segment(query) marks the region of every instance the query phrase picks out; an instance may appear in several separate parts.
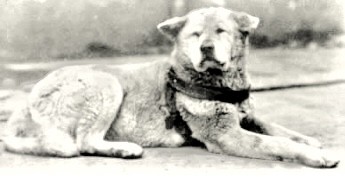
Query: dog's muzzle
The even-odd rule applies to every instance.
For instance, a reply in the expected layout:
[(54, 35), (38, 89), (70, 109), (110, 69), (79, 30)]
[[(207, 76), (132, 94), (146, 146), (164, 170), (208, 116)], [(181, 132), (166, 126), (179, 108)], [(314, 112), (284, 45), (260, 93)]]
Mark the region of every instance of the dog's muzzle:
[(204, 41), (201, 46), (200, 49), (202, 56), (202, 60), (200, 64), (200, 66), (205, 68), (208, 69), (221, 69), (224, 67), (225, 63), (223, 63), (217, 60), (214, 54), (215, 54), (214, 51), (215, 47), (211, 40), (207, 40), (209, 41)]

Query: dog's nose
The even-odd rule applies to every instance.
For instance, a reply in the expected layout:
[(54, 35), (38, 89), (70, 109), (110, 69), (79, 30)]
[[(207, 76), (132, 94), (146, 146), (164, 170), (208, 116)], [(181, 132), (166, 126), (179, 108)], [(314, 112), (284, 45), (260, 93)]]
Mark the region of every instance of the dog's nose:
[(204, 41), (201, 46), (200, 48), (201, 52), (205, 53), (209, 53), (213, 52), (214, 48), (214, 44), (210, 41)]

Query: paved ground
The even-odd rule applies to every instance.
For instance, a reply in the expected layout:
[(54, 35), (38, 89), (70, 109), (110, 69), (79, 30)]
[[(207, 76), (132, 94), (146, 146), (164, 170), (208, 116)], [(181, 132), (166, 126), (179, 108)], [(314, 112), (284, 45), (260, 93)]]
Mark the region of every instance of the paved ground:
[[(126, 175), (135, 173), (156, 174), (178, 175), (182, 173), (191, 176), (197, 175), (202, 176), (236, 174), (240, 176), (245, 175), (260, 175), (285, 174), (289, 176), (299, 174), (317, 176), (321, 174), (340, 174), (345, 173), (345, 84), (338, 84), (329, 86), (302, 88), (255, 93), (257, 115), (266, 120), (276, 122), (292, 129), (317, 138), (323, 142), (324, 146), (338, 156), (342, 161), (336, 169), (316, 169), (305, 167), (301, 165), (284, 162), (276, 162), (241, 158), (212, 154), (202, 149), (188, 147), (175, 149), (161, 148), (146, 149), (144, 158), (135, 160), (126, 160), (102, 157), (81, 157), (70, 159), (65, 159), (12, 154), (0, 151), (0, 170), (12, 175), (19, 171), (31, 174), (45, 172), (60, 174), (62, 173), (87, 174), (94, 172), (93, 174), (101, 173), (110, 173)], [(345, 65), (344, 50), (325, 50), (315, 51), (297, 50), (293, 51), (283, 50), (253, 51), (249, 63), (249, 67), (255, 87), (301, 83), (306, 83), (339, 79), (345, 79), (344, 69)], [(66, 62), (53, 63), (36, 65), (34, 64), (26, 67), (22, 64), (5, 64), (0, 67), (6, 74), (6, 78), (16, 80), (10, 86), (22, 87), (35, 81), (46, 71), (66, 64)], [(132, 57), (130, 58), (121, 58), (115, 63), (122, 63), (128, 61), (139, 61), (149, 57)], [(107, 64), (114, 61), (106, 59), (98, 61), (74, 61), (75, 64), (82, 64), (91, 62)], [(34, 76), (24, 78), (18, 75), (31, 72)], [(4, 122), (0, 122), (0, 134), (4, 127)], [(153, 59), (163, 58), (160, 56), (154, 56)], [(168, 178), (173, 176), (164, 176)]]

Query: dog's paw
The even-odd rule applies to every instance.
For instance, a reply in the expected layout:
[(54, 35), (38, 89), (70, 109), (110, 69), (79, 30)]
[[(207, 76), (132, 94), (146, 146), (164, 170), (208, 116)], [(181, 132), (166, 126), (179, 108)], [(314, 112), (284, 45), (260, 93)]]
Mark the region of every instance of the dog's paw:
[(66, 148), (63, 150), (50, 150), (50, 152), (42, 155), (47, 155), (60, 157), (65, 158), (70, 158), (80, 156), (80, 154), (78, 150), (76, 148), (72, 149), (66, 149)]
[(112, 153), (114, 156), (123, 158), (127, 159), (138, 158), (142, 157), (142, 156), (144, 152), (143, 148), (137, 144), (128, 142), (124, 142), (117, 148), (112, 149)]
[(323, 168), (332, 168), (336, 167), (339, 163), (341, 161), (329, 153), (318, 149), (313, 151), (307, 152), (303, 155), (298, 158), (300, 162), (304, 164), (312, 167)]

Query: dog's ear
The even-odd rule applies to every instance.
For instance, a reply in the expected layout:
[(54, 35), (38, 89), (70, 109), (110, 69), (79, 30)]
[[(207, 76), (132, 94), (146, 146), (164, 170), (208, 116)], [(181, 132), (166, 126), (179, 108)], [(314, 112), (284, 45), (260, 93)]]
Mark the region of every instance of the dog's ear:
[(260, 21), (258, 17), (253, 16), (243, 12), (235, 12), (234, 15), (234, 19), (237, 23), (239, 25), (239, 29), (240, 31), (250, 33), (254, 31), (258, 26)]
[(176, 17), (169, 19), (159, 24), (157, 27), (160, 32), (168, 37), (170, 39), (174, 41), (178, 34), (185, 24), (187, 20), (187, 18), (185, 17)]

